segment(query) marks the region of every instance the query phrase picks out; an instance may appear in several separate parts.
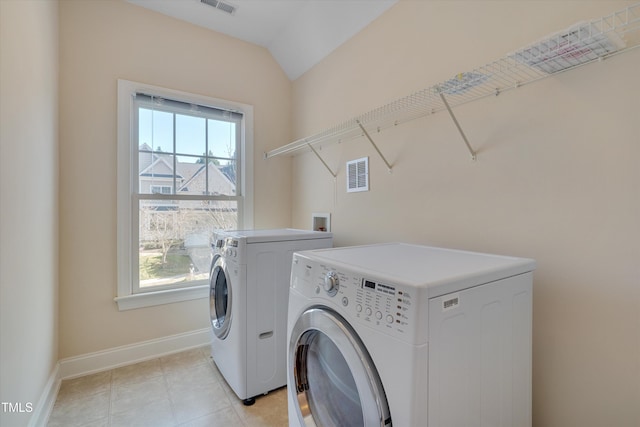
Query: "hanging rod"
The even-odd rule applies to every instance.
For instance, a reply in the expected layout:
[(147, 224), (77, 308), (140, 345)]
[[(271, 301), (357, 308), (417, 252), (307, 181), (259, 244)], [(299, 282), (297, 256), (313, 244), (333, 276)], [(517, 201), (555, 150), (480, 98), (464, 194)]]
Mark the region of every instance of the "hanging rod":
[(375, 149), (388, 168), (389, 173), (393, 172), (392, 171), (392, 167), (386, 159), (378, 147), (372, 139), (369, 134), (361, 123), (358, 121), (357, 123), (360, 128), (364, 134), (364, 135), (369, 141)]
[[(292, 155), (299, 151), (308, 149), (321, 142), (343, 142), (362, 136), (362, 127), (376, 128), (380, 131), (409, 121), (442, 111), (449, 111), (454, 107), (521, 87), (556, 74), (568, 71), (640, 47), (640, 3), (636, 3), (623, 9), (592, 21), (579, 23), (502, 57), (497, 60), (468, 72), (460, 73), (451, 79), (416, 92), (309, 136), (295, 141), (265, 153), (265, 159), (283, 155)], [(469, 150), (473, 152), (460, 127), (459, 129)]]

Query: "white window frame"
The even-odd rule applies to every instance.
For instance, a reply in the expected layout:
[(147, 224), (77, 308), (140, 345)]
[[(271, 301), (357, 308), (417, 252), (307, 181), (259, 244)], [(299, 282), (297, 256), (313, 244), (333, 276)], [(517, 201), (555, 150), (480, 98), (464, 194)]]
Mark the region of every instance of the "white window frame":
[(138, 242), (132, 242), (132, 222), (137, 220), (132, 213), (133, 197), (138, 185), (138, 165), (131, 161), (137, 158), (138, 145), (131, 142), (136, 140), (137, 124), (134, 118), (134, 108), (133, 101), (136, 93), (144, 93), (168, 99), (174, 99), (195, 104), (215, 106), (219, 108), (242, 113), (242, 139), (240, 145), (240, 174), (238, 178), (242, 200), (238, 202), (238, 228), (253, 228), (253, 106), (184, 92), (126, 80), (118, 79), (117, 120), (117, 258), (117, 296), (115, 300), (120, 311), (208, 297), (208, 284), (138, 293), (133, 293), (132, 274), (139, 268), (134, 261), (137, 257), (133, 250), (137, 250)]

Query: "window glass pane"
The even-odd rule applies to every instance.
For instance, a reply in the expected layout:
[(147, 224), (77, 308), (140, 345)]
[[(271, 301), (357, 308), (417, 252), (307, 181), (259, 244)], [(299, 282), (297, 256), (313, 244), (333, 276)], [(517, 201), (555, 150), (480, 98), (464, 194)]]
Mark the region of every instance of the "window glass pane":
[(138, 133), (139, 131), (138, 139), (139, 149), (144, 150), (158, 152), (173, 152), (173, 114), (167, 112), (152, 110), (144, 108), (139, 108), (138, 113)]
[(228, 122), (215, 120), (208, 120), (208, 135), (209, 155), (217, 158), (222, 166), (228, 164), (228, 159), (236, 159), (236, 124), (232, 122)]
[(210, 195), (236, 195), (237, 175), (237, 171), (236, 152), (237, 148), (236, 133), (237, 123), (214, 120), (208, 120), (208, 128), (209, 162), (216, 166), (218, 170), (209, 175), (208, 190)]
[(169, 285), (188, 286), (198, 281), (207, 281), (211, 259), (210, 244), (213, 240), (213, 232), (217, 229), (237, 229), (237, 201), (232, 201), (175, 200), (139, 200), (139, 270), (140, 290)]
[(208, 164), (203, 163), (207, 160), (200, 157), (178, 156), (176, 182), (177, 180), (177, 189), (176, 194), (183, 195), (214, 195), (235, 196), (236, 192), (235, 161), (229, 162), (225, 165), (220, 165), (218, 159), (208, 158)]
[(172, 193), (172, 189), (171, 185), (152, 185), (150, 186), (151, 190), (151, 194), (170, 194)]
[(313, 417), (318, 425), (353, 426), (359, 426), (364, 425), (361, 402), (352, 372), (337, 346), (323, 332), (310, 332), (315, 334), (309, 345), (306, 363), (308, 387), (307, 396)]
[(161, 152), (157, 152), (139, 151), (139, 176), (138, 178), (139, 186), (138, 190), (140, 194), (172, 194), (174, 183), (173, 168), (174, 156), (170, 154), (166, 154)]
[[(236, 123), (207, 119), (176, 113), (176, 170), (174, 174), (173, 139), (173, 114), (140, 108), (139, 113), (140, 123), (139, 130), (139, 185), (138, 190), (140, 194), (218, 195), (231, 196), (237, 195), (236, 188), (237, 181), (236, 152)], [(207, 133), (205, 126), (209, 127), (209, 149), (206, 153), (205, 137)], [(174, 175), (176, 188), (174, 193)], [(164, 151), (161, 146), (169, 148)]]
[(191, 116), (180, 114), (176, 114), (176, 154), (186, 154), (202, 156), (206, 156), (206, 147), (205, 143), (206, 137), (206, 118)]
[(176, 181), (177, 189), (176, 193), (180, 195), (204, 195), (205, 179), (206, 172), (204, 169), (204, 159), (200, 157), (181, 156), (177, 156), (177, 165), (176, 163), (177, 172)]
[(142, 194), (151, 194), (155, 193), (168, 194), (173, 192), (173, 140), (173, 114), (144, 108), (139, 108), (138, 162), (139, 178), (138, 191)]
[(209, 195), (236, 195), (236, 161), (229, 161), (224, 165), (217, 166), (214, 159), (210, 164), (211, 171), (209, 174)]

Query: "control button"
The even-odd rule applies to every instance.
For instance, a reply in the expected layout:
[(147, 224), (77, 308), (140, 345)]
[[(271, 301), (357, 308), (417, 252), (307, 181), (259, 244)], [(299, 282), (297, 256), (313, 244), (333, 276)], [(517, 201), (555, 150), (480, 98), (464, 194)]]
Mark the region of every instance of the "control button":
[(372, 309), (369, 307), (368, 306), (365, 310), (365, 314), (368, 316), (370, 316), (372, 313)]
[(349, 302), (347, 297), (343, 297), (342, 300), (342, 305), (346, 307), (346, 305), (347, 307)]
[(381, 312), (379, 311), (376, 312), (376, 317), (378, 320), (382, 319), (382, 315), (383, 316)]
[(387, 323), (393, 323), (394, 319), (392, 315), (388, 314), (390, 315), (387, 315), (386, 319)]
[(315, 289), (315, 293), (318, 294), (319, 294), (321, 290), (320, 286), (317, 286)]
[(324, 288), (329, 296), (334, 296), (338, 292), (339, 284), (338, 274), (334, 271), (330, 271), (325, 275), (324, 282)]
[(362, 306), (361, 304), (357, 304), (356, 307), (356, 311), (358, 312), (362, 312)]

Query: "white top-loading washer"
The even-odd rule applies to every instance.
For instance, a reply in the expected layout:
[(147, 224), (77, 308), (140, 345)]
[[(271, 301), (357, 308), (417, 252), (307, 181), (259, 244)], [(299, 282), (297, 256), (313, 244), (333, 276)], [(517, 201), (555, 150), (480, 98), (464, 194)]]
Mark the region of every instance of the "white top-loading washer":
[(531, 301), (533, 260), (413, 245), (395, 243), (302, 252), (294, 255), (289, 303), (288, 354), (289, 426), (329, 425), (467, 426), (486, 425), (531, 426)]
[(291, 266), (293, 253), (297, 251), (332, 247), (332, 233), (292, 229), (276, 229), (271, 230), (238, 230), (217, 232), (210, 275), (210, 314), (213, 333), (212, 346), (212, 356), (221, 373), (235, 393), (247, 404), (253, 403), (254, 397), (286, 385), (286, 320)]

